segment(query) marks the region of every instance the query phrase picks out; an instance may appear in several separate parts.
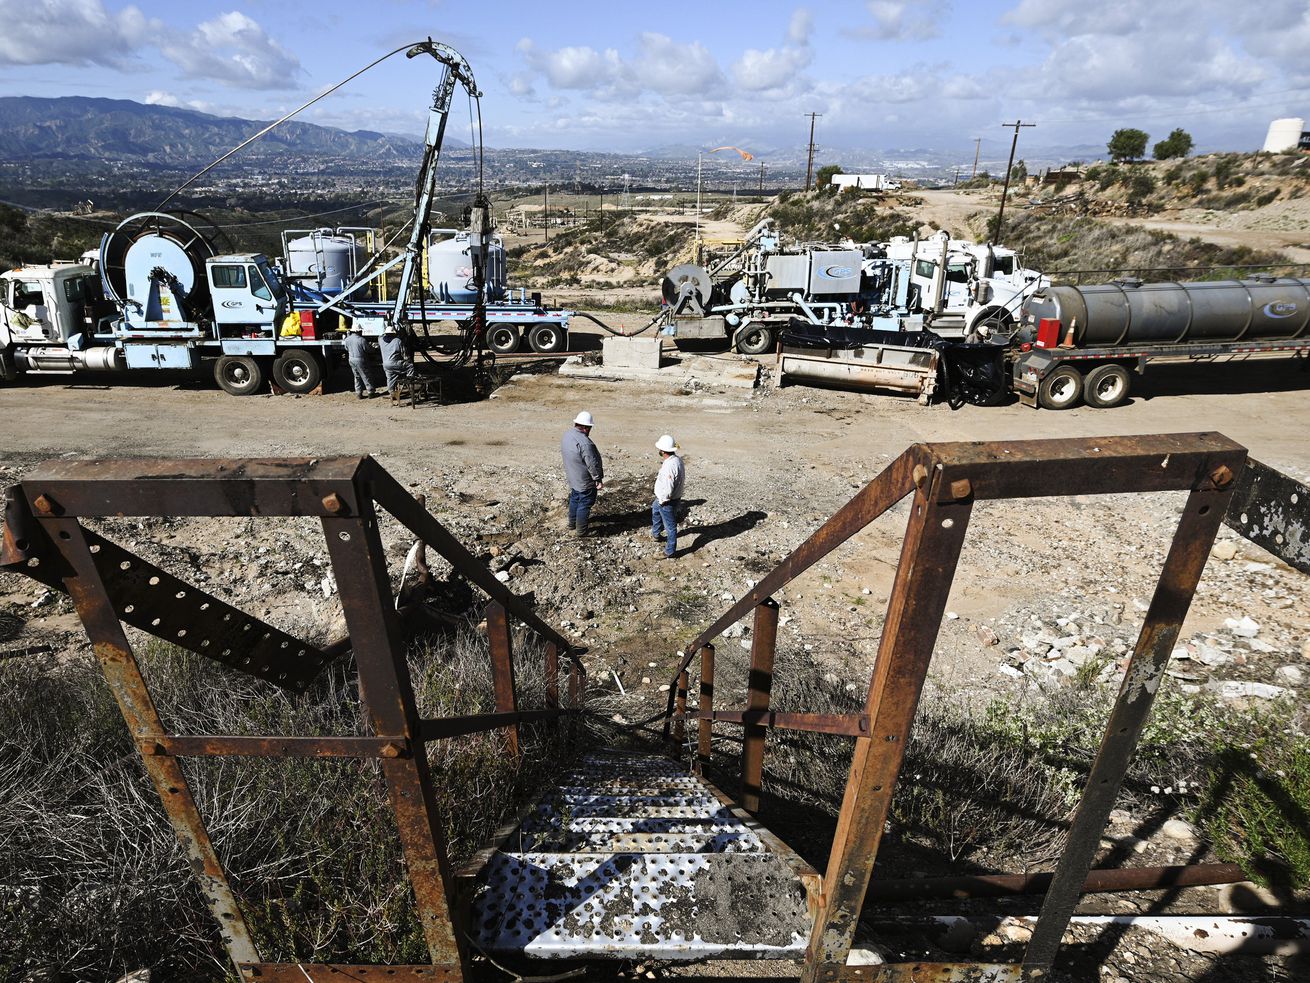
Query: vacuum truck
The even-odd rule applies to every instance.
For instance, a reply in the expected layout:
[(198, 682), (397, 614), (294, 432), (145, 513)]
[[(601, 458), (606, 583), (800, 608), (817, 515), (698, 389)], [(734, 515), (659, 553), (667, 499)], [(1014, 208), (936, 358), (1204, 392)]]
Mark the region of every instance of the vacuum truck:
[(1099, 285), (1049, 287), (1034, 295), (1025, 308), (1021, 330), (1011, 351), (1010, 385), (1024, 405), (1065, 410), (1082, 402), (1094, 407), (1111, 407), (1122, 403), (1129, 393), (1133, 374), (1143, 374), (1150, 363), (1202, 364), (1217, 361), (1288, 358), (1300, 361), (1310, 356), (1310, 279), (1260, 275), (1237, 281), (1174, 282), (1146, 283), (1130, 278)]

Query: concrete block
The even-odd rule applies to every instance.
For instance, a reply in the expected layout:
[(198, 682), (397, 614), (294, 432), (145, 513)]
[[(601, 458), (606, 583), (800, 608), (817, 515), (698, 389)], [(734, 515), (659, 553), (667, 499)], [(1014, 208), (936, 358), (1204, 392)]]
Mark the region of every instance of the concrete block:
[(659, 369), (662, 351), (663, 339), (658, 337), (626, 337), (611, 336), (603, 338), (603, 365), (608, 368)]

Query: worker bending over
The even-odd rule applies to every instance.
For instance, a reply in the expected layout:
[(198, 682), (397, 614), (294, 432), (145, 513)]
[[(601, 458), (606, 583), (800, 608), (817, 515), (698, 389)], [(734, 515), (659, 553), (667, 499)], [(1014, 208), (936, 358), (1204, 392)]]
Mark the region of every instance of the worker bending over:
[(381, 344), (382, 362), (385, 375), (388, 394), (394, 393), (396, 384), (400, 379), (413, 375), (413, 365), (403, 337), (392, 328), (388, 328), (382, 337)]
[(593, 424), (592, 415), (587, 411), (582, 411), (575, 418), (572, 426), (563, 436), (561, 446), (564, 468), (570, 489), (568, 504), (568, 526), (579, 538), (586, 535), (590, 514), (596, 500), (597, 492), (603, 488), (603, 464), (598, 450), (589, 437)]
[(652, 503), (652, 537), (658, 542), (663, 531), (666, 541), (664, 559), (673, 558), (676, 552), (677, 538), (676, 528), (677, 512), (682, 499), (685, 474), (685, 468), (672, 435), (666, 434), (661, 436), (655, 445), (662, 461), (654, 486), (654, 499)]

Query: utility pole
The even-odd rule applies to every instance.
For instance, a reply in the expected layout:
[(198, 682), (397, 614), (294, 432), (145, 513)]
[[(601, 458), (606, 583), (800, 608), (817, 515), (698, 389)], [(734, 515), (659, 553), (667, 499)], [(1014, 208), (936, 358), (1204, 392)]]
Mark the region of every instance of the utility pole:
[(977, 172), (979, 159), (981, 138), (981, 137), (975, 139), (975, 159), (973, 164), (973, 168), (971, 176), (971, 180), (977, 176)]
[(763, 187), (765, 171), (765, 161), (760, 161), (759, 184), (759, 193), (761, 197), (763, 194)]
[(807, 173), (805, 185), (805, 190), (810, 190), (813, 182), (813, 168), (814, 156), (816, 148), (814, 142), (815, 120), (823, 115), (813, 112), (806, 114), (810, 119), (810, 131), (807, 162)]
[(1035, 127), (1035, 123), (1023, 123), (1020, 119), (1012, 124), (1002, 124), (1003, 127), (1013, 127), (1014, 130), (1011, 149), (1005, 175), (1001, 201), (997, 219), (995, 234), (990, 241), (994, 243), (999, 242), (1002, 230), (1004, 213), (1017, 144), (1020, 129)]
[(549, 210), (548, 185), (543, 184), (543, 226), (545, 237), (545, 243), (549, 243)]

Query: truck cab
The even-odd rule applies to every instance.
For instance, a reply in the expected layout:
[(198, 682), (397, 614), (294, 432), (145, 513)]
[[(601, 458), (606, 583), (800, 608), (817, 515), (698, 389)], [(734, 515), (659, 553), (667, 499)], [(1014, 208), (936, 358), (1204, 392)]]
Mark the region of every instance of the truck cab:
[(895, 239), (884, 246), (888, 258), (908, 260), (910, 264), (910, 282), (918, 298), (918, 307), (929, 318), (932, 329), (939, 334), (1006, 340), (1017, 325), (1024, 301), (1050, 282), (1037, 271), (1022, 267), (1014, 250), (1005, 247), (950, 239), (947, 233), (941, 232), (924, 240)]
[(97, 300), (100, 296), (98, 276), (91, 267), (71, 262), (20, 267), (0, 274), (0, 346), (7, 347), (13, 343), (66, 345), (71, 337), (94, 331), (97, 320)]
[(212, 300), (215, 326), (220, 336), (233, 334), (235, 329), (246, 329), (263, 333), (267, 331), (275, 332), (288, 313), (289, 298), (280, 278), (262, 254), (217, 255), (206, 260), (206, 272)]

